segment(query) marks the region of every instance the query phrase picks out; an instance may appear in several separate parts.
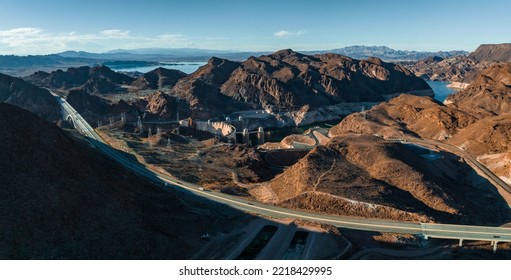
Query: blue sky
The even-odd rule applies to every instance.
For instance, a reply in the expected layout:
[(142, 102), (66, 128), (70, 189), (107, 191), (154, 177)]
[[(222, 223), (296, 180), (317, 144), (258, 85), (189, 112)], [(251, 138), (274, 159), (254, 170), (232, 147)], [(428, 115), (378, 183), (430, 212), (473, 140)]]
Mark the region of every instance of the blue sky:
[(511, 41), (510, 15), (511, 1), (507, 0), (500, 1), (490, 0), (481, 1), (433, 0), (429, 1), (365, 0), (306, 1), (252, 0), (186, 0), (181, 1), (163, 0), (69, 0), (53, 1), (31, 0), (1, 0), (0, 5), (0, 54), (42, 54), (55, 53), (67, 50), (79, 50), (99, 52), (123, 48), (200, 48), (204, 49), (270, 51), (286, 48), (301, 50), (330, 49), (353, 45), (385, 45), (396, 49), (428, 51), (461, 49), (471, 51), (483, 43), (502, 43)]

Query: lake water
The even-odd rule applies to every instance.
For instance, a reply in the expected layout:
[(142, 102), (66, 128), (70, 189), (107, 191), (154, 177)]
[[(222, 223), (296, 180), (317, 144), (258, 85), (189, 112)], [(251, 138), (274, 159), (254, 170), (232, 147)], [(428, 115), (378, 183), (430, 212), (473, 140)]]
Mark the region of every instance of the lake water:
[(208, 62), (177, 62), (175, 63), (161, 63), (153, 65), (135, 66), (131, 66), (127, 67), (123, 66), (115, 67), (117, 66), (109, 66), (112, 70), (116, 71), (131, 72), (137, 72), (146, 73), (160, 67), (171, 69), (179, 70), (187, 74), (193, 73), (200, 67), (206, 64)]
[(426, 81), (430, 87), (431, 87), (435, 94), (435, 99), (443, 103), (447, 97), (447, 96), (451, 94), (456, 93), (456, 90), (455, 90), (446, 86), (450, 84), (448, 82), (438, 81)]

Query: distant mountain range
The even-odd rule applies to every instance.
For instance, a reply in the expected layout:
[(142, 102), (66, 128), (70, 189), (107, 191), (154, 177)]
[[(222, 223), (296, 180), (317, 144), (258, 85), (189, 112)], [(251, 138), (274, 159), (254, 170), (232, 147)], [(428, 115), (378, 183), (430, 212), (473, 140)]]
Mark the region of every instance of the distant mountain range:
[[(214, 56), (234, 60), (244, 60), (250, 56), (258, 56), (270, 53), (270, 51), (250, 52), (211, 50), (188, 48), (171, 49), (159, 48), (145, 48), (143, 49), (121, 49), (113, 50), (100, 54), (83, 52), (69, 51), (57, 54), (64, 57), (77, 58), (104, 59), (137, 59), (144, 58), (144, 60), (152, 60), (163, 57), (172, 58), (176, 58), (192, 60), (212, 57)], [(453, 56), (466, 55), (470, 52), (460, 50), (432, 52), (428, 52), (401, 50), (395, 50), (385, 46), (370, 46), (356, 45), (342, 48), (328, 50), (300, 51), (302, 53), (312, 55), (316, 54), (333, 53), (347, 56), (358, 59), (365, 59), (371, 57), (377, 57), (385, 61), (419, 60), (429, 57), (436, 56), (444, 58)]]
[[(238, 51), (213, 50), (189, 48), (145, 48), (143, 49), (119, 49), (113, 50), (103, 53), (93, 53), (81, 51), (68, 51), (56, 54), (46, 55), (22, 56), (16, 56), (12, 55), (0, 56), (0, 72), (11, 75), (18, 76), (27, 76), (39, 70), (50, 71), (71, 67), (84, 66), (91, 66), (99, 64), (106, 64), (121, 61), (127, 61), (141, 63), (148, 65), (152, 64), (156, 65), (162, 62), (202, 62), (207, 61), (212, 57), (218, 57), (234, 61), (242, 61), (252, 56), (256, 57), (271, 53), (271, 51), (244, 52)], [(433, 56), (448, 57), (469, 54), (465, 51), (425, 52), (396, 50), (383, 46), (350, 46), (344, 48), (328, 50), (306, 51), (300, 52), (309, 55), (331, 53), (339, 54), (358, 59), (365, 59), (369, 57), (377, 57), (385, 61), (411, 61), (418, 60)]]
[(377, 57), (384, 61), (413, 61), (435, 56), (445, 58), (449, 57), (469, 54), (469, 52), (461, 50), (431, 52), (399, 50), (395, 50), (385, 46), (370, 46), (356, 45), (342, 48), (323, 51), (319, 51), (305, 52), (308, 53), (312, 53), (316, 54), (321, 53), (334, 53), (343, 55), (358, 59), (364, 59), (370, 57)]

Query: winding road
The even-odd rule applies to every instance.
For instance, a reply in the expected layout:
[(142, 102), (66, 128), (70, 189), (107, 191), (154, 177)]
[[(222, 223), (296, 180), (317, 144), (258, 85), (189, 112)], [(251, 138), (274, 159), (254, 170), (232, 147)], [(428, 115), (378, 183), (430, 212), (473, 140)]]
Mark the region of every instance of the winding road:
[[(121, 152), (109, 146), (80, 115), (77, 111), (73, 108), (62, 98), (52, 92), (67, 114), (72, 118), (75, 128), (88, 138), (91, 143), (100, 151), (132, 171), (152, 181), (165, 190), (170, 191), (171, 189), (185, 191), (246, 212), (276, 218), (291, 218), (332, 225), (338, 227), (369, 231), (413, 234), (439, 238), (467, 240), (488, 240), (495, 244), (499, 242), (511, 242), (511, 228), (466, 226), (457, 225), (430, 224), (407, 222), (401, 222), (362, 218), (327, 215), (283, 208), (243, 199), (238, 197), (216, 192), (204, 191), (201, 187), (152, 170), (128, 157)], [(475, 164), (482, 172), (490, 174), (492, 178), (496, 176), (479, 163)], [(438, 143), (424, 140), (426, 144), (440, 145)]]

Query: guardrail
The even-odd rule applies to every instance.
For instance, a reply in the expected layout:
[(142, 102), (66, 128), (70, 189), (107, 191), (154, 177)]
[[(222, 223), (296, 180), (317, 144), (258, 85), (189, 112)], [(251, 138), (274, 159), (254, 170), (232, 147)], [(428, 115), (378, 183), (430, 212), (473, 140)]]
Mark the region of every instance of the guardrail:
[(493, 246), (493, 251), (496, 252), (498, 242), (511, 242), (511, 228), (495, 227), (473, 226), (446, 224), (441, 224), (421, 223), (422, 235), (427, 239), (430, 237), (435, 238), (460, 240), (459, 244), (461, 247), (464, 240), (485, 241), (491, 241)]

